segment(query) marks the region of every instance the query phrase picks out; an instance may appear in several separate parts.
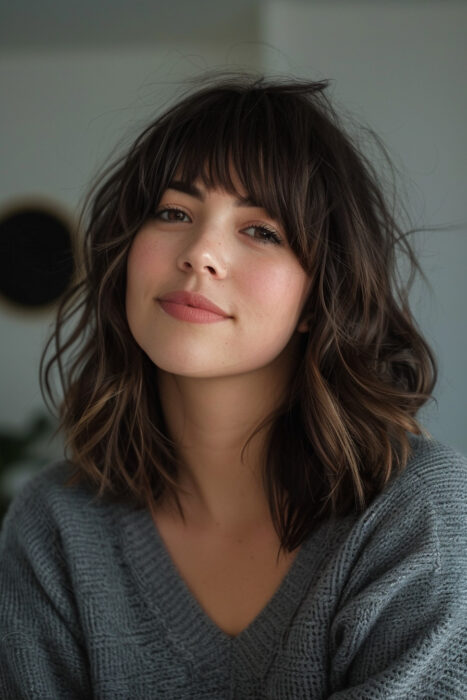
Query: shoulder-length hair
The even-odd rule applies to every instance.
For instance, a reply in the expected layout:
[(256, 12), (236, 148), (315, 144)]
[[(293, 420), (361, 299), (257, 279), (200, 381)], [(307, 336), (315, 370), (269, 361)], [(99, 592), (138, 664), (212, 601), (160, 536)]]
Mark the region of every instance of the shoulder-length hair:
[[(87, 218), (79, 279), (61, 300), (54, 330), (41, 359), (41, 388), (57, 408), (50, 380), (51, 367), (58, 366), (63, 392), (59, 413), (73, 472), (69, 485), (88, 479), (97, 490), (97, 496), (129, 500), (152, 511), (164, 496), (174, 500), (183, 518), (176, 480), (181, 464), (165, 423), (155, 381), (157, 369), (133, 339), (125, 313), (126, 266), (129, 249), (137, 232), (154, 214), (164, 192), (175, 173), (189, 183), (200, 177), (205, 185), (234, 193), (232, 167), (247, 193), (284, 227), (291, 247), (312, 282), (304, 313), (309, 326), (287, 399), (265, 422), (268, 427), (263, 476), (273, 522), (284, 549), (293, 551), (323, 519), (362, 511), (397, 472), (404, 468), (410, 453), (409, 434), (423, 432), (415, 416), (432, 392), (436, 376), (436, 363), (408, 308), (408, 286), (401, 283), (396, 257), (402, 252), (413, 270), (419, 266), (375, 169), (349, 135), (324, 92), (329, 81), (312, 82), (241, 74), (209, 78), (186, 94), (145, 129), (126, 154), (105, 170), (92, 188), (82, 211)], [(45, 355), (52, 344), (54, 351), (46, 365)], [(69, 320), (77, 316), (76, 324), (68, 331)], [(388, 154), (375, 137), (386, 159)]]

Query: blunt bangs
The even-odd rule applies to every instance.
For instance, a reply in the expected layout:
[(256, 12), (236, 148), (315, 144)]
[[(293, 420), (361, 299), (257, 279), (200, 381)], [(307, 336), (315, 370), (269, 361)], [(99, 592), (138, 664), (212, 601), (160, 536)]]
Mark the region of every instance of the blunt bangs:
[[(178, 107), (169, 123), (162, 124), (155, 134), (156, 161), (154, 170), (157, 178), (157, 163), (170, 164), (163, 182), (146, 185), (146, 191), (157, 190), (160, 198), (174, 176), (190, 184), (199, 178), (208, 189), (220, 189), (240, 197), (247, 195), (257, 206), (261, 207), (283, 227), (291, 247), (304, 266), (308, 257), (307, 237), (302, 234), (307, 218), (307, 194), (315, 159), (309, 152), (310, 134), (309, 107), (297, 96), (297, 106), (292, 115), (281, 95), (253, 90), (246, 92), (232, 90), (199, 97), (198, 101), (191, 100), (185, 111), (183, 104)], [(237, 192), (232, 175), (236, 176), (244, 192)]]

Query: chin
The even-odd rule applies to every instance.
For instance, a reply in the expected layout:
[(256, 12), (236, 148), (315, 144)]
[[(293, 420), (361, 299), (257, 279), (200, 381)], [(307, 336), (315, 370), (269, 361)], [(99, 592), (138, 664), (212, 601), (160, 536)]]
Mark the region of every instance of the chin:
[(167, 373), (188, 377), (212, 377), (217, 375), (213, 361), (208, 358), (196, 358), (184, 356), (179, 356), (172, 354), (162, 357), (158, 355), (147, 353), (148, 356), (157, 368)]

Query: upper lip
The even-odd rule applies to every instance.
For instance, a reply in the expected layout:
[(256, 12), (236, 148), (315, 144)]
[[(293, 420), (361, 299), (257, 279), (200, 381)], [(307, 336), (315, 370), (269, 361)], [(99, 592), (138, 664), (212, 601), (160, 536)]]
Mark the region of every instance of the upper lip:
[(201, 294), (181, 290), (179, 291), (174, 291), (166, 294), (160, 298), (160, 300), (169, 301), (174, 303), (181, 304), (206, 310), (228, 318), (230, 316), (223, 310)]

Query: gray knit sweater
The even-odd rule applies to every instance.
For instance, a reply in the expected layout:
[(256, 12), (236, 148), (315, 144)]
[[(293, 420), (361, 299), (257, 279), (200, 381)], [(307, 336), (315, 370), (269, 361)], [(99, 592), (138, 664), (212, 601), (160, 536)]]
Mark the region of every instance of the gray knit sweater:
[(436, 443), (416, 439), (414, 455), (404, 473), (394, 480), (363, 514), (324, 523), (306, 540), (278, 590), (250, 626), (235, 638), (224, 633), (208, 618), (179, 575), (147, 511), (97, 501), (84, 487), (65, 488), (63, 484), (69, 469), (66, 462), (53, 465), (32, 479), (15, 499), (4, 522), (0, 543), (0, 697), (4, 700), (63, 700), (86, 699), (110, 700), (167, 699), (174, 700), (323, 699), (467, 699), (467, 459)]

